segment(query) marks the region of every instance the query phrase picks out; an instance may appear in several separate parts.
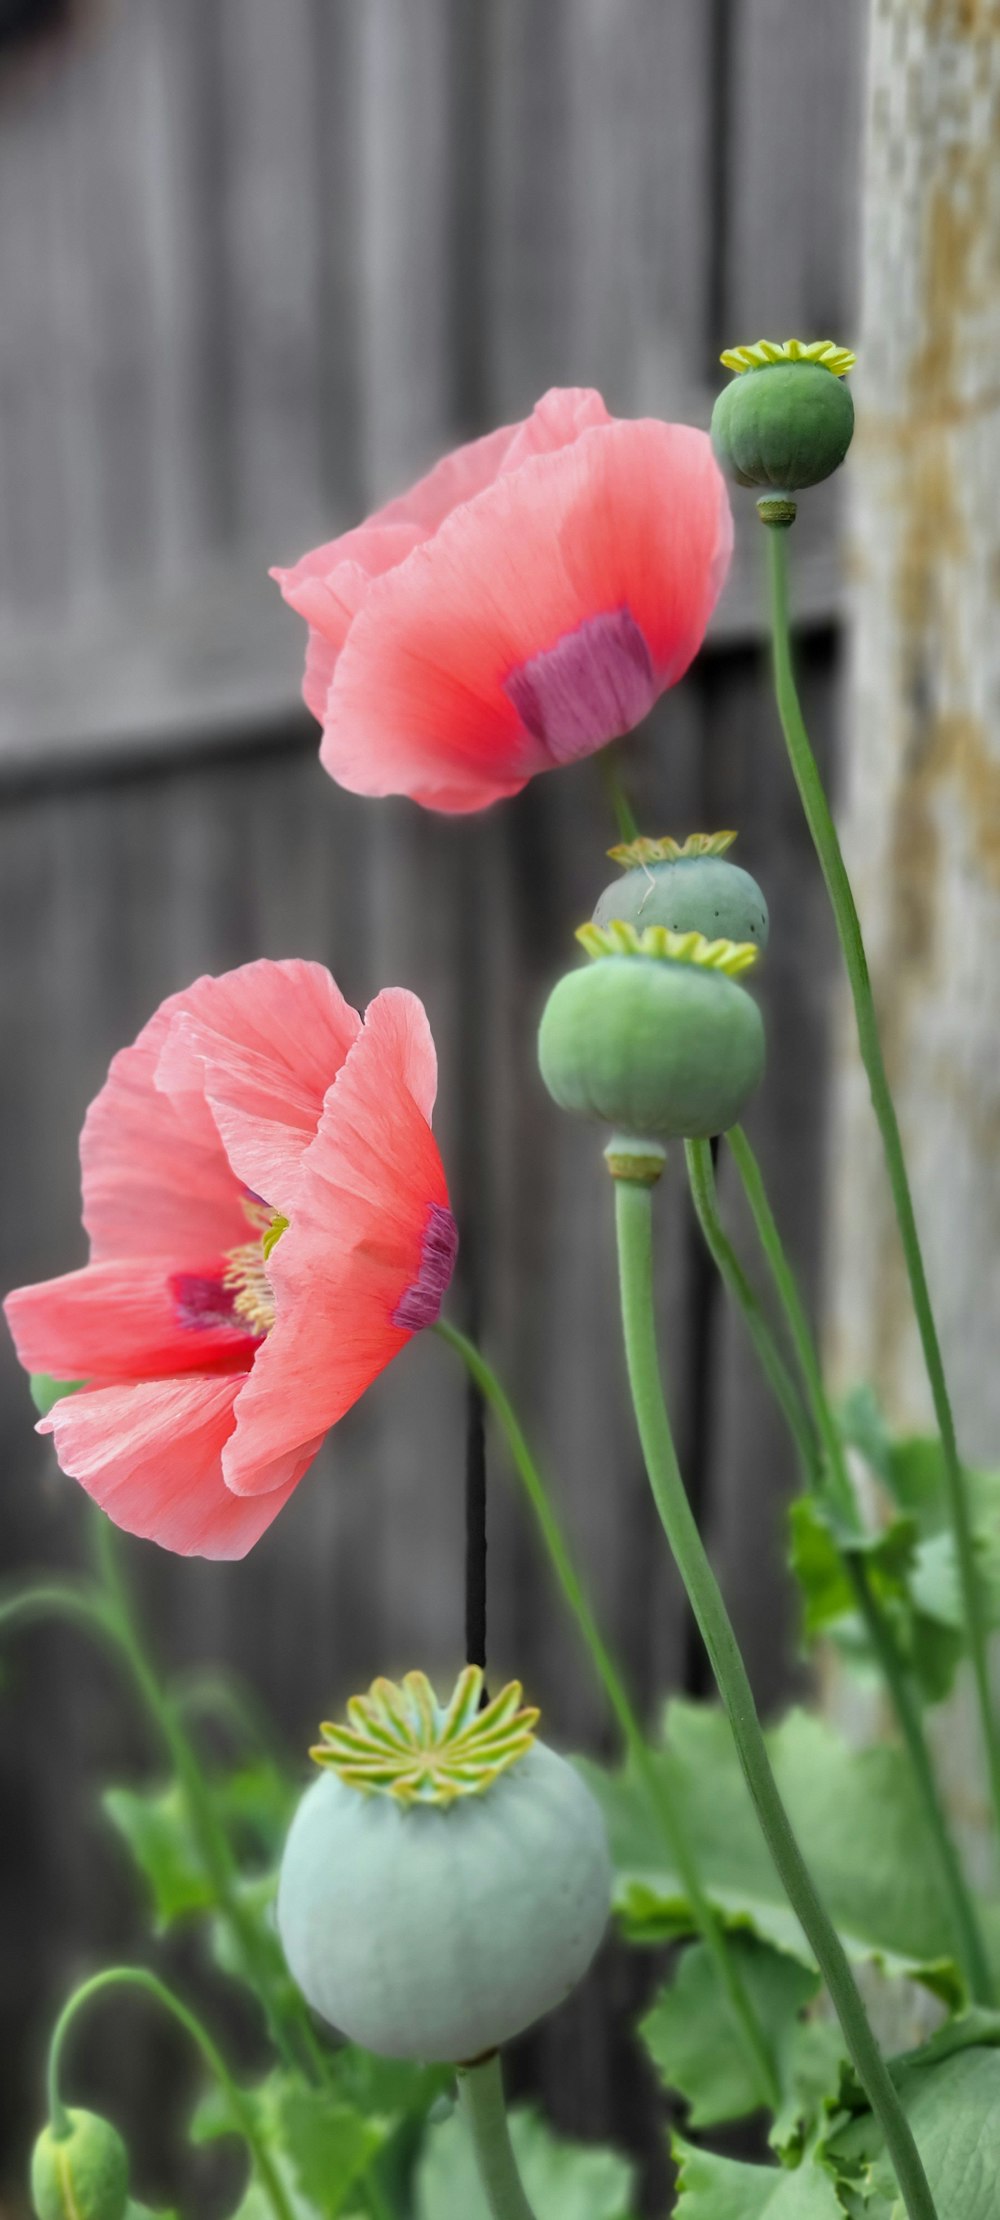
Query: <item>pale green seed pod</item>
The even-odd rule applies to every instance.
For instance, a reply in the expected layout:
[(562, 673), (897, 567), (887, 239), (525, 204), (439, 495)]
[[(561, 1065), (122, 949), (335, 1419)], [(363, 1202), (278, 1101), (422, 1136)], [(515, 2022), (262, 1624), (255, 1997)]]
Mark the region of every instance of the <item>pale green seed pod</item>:
[(698, 932), (708, 940), (725, 939), (737, 944), (754, 944), (764, 953), (770, 932), (766, 900), (753, 876), (725, 856), (734, 834), (694, 835), (681, 846), (673, 840), (640, 839), (611, 851), (617, 860), (629, 867), (601, 893), (593, 913), (593, 923), (605, 927), (617, 918), (642, 930), (650, 926), (663, 926), (675, 933)]
[(709, 1138), (733, 1126), (763, 1073), (765, 1048), (763, 1024), (758, 1007), (733, 974), (755, 958), (755, 948), (708, 941), (696, 933), (678, 937), (657, 926), (638, 934), (633, 927), (614, 923), (607, 928), (585, 927), (579, 935), (597, 959), (560, 979), (549, 998), (539, 1029), (539, 1065), (547, 1089), (562, 1109), (604, 1122), (625, 1134), (659, 1140)]
[(467, 1667), (448, 1706), (440, 1706), (423, 1675), (410, 1673), (399, 1688), (382, 1680), (348, 1707), (348, 1728), (323, 1727), (326, 1745), (313, 1753), (328, 1770), (308, 1789), (292, 1822), (279, 1877), (277, 1923), (289, 1968), (313, 2009), (350, 2039), (383, 2056), (462, 2064), (500, 2046), (564, 2000), (591, 1962), (609, 1919), (612, 1876), (603, 1818), (594, 1799), (573, 1767), (532, 1736), (537, 1713), (523, 1711), (516, 1682), (480, 1713), (481, 1672)]
[(36, 2140), (31, 2163), (31, 2195), (38, 2220), (124, 2220), (128, 2202), (128, 2154), (122, 2138), (108, 2121), (88, 2111), (74, 2108), (66, 2114), (71, 2124), (69, 2135), (57, 2137), (50, 2123)]
[(842, 381), (856, 358), (833, 342), (766, 341), (726, 351), (720, 359), (737, 373), (716, 400), (711, 423), (711, 443), (722, 468), (740, 485), (791, 493), (814, 485), (829, 476), (843, 462), (854, 431), (854, 410), (850, 393)]

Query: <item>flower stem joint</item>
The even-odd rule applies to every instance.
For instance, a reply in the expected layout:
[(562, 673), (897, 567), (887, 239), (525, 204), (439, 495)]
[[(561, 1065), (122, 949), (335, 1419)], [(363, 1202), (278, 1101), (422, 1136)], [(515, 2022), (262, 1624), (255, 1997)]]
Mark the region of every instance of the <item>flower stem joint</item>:
[(31, 2194), (38, 2220), (124, 2220), (129, 2201), (127, 2152), (121, 2137), (108, 2121), (84, 2109), (71, 2109), (64, 2114), (67, 2132), (59, 2133), (51, 2122), (36, 2140), (31, 2163)]
[(522, 1705), (520, 1685), (512, 1683), (481, 1710), (483, 1672), (467, 1666), (444, 1706), (423, 1674), (410, 1672), (399, 1686), (383, 1679), (347, 1706), (347, 1724), (322, 1727), (323, 1741), (312, 1753), (323, 1772), (304, 1795), (293, 1820), (281, 1865), (277, 1913), (282, 1945), (293, 1977), (316, 2012), (347, 2036), (383, 2056), (462, 2064), (489, 2054), (563, 2000), (588, 1968), (608, 1922), (612, 1877), (603, 1817), (574, 1768), (534, 1737), (537, 1712)]
[(786, 526), (795, 519), (795, 491), (817, 484), (837, 470), (847, 452), (854, 430), (854, 404), (843, 380), (856, 361), (852, 353), (828, 341), (803, 342), (793, 339), (783, 342), (762, 341), (723, 352), (720, 360), (735, 373), (716, 401), (710, 425), (714, 453), (724, 471), (741, 486), (763, 488), (758, 507), (764, 522)]
[(709, 1138), (733, 1126), (763, 1073), (765, 1045), (761, 1013), (738, 979), (759, 957), (759, 943), (707, 938), (695, 929), (678, 934), (660, 923), (639, 929), (625, 920), (581, 926), (577, 936), (593, 961), (561, 978), (549, 997), (539, 1029), (539, 1063), (545, 1086), (562, 1109), (609, 1124), (616, 1131), (607, 1157), (613, 1176), (654, 1182), (667, 1139)]

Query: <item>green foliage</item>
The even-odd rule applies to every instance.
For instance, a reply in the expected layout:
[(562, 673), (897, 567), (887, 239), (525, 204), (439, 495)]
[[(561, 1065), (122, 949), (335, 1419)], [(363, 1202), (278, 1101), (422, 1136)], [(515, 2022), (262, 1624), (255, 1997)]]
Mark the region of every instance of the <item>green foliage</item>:
[[(887, 1746), (853, 1752), (830, 1726), (800, 1711), (792, 1711), (767, 1738), (779, 1788), (807, 1861), (852, 1957), (918, 1978), (954, 2003), (962, 1990), (953, 1966), (950, 1928), (905, 1757)], [(666, 1788), (681, 1812), (708, 1899), (729, 1928), (746, 1930), (811, 1967), (812, 1955), (781, 1890), (737, 1760), (728, 1723), (717, 1707), (674, 1701), (666, 1713), (666, 1749), (655, 1756)], [(632, 1772), (612, 1774), (588, 1763), (583, 1769), (606, 1814), (616, 1867), (616, 1906), (627, 1935), (638, 1941), (660, 1941), (692, 1933), (693, 1914), (679, 1877), (670, 1864), (661, 1830)]]
[[(662, 1990), (639, 2031), (666, 2085), (685, 2097), (691, 2126), (704, 2127), (746, 2116), (759, 2108), (759, 2088), (747, 2059), (746, 2048), (730, 2018), (711, 1955), (700, 1941), (685, 1949), (672, 1979)], [(805, 2029), (801, 2014), (819, 1987), (818, 1976), (796, 1959), (757, 1941), (752, 1935), (735, 1933), (729, 1943), (760, 2028), (775, 2059), (783, 2091), (795, 2092), (795, 2048)]]
[[(920, 1435), (893, 1441), (872, 1390), (864, 1387), (849, 1398), (838, 1417), (845, 1444), (862, 1458), (881, 1496), (885, 1517), (878, 1531), (868, 1535), (848, 1531), (828, 1508), (809, 1495), (792, 1505), (791, 1566), (804, 1597), (804, 1633), (830, 1635), (854, 1665), (870, 1671), (874, 1664), (843, 1563), (843, 1552), (863, 1555), (869, 1579), (887, 1611), (898, 1646), (925, 1701), (935, 1704), (949, 1694), (965, 1647), (964, 1618), (940, 1441)], [(1000, 1627), (1000, 1472), (966, 1468), (965, 1477), (988, 1625)]]
[[(388, 2120), (366, 2116), (334, 2091), (314, 2087), (280, 2070), (254, 2089), (242, 2092), (297, 2214), (307, 2220), (335, 2220), (346, 2208), (356, 2184), (365, 2176), (392, 2131)], [(189, 2129), (192, 2140), (199, 2145), (239, 2130), (223, 2094), (213, 2089), (197, 2108)], [(233, 2220), (272, 2220), (271, 2202), (258, 2179), (250, 2182)]]
[[(940, 2220), (996, 2220), (1000, 2158), (1000, 2014), (976, 2012), (946, 2026), (925, 2045), (894, 2063), (893, 2076), (923, 2159)], [(836, 2172), (843, 2208), (858, 2220), (896, 2220), (902, 2209), (877, 2122), (847, 2077), (842, 2110), (835, 2116), (821, 2150), (824, 2163)]]
[(160, 1932), (176, 1921), (211, 1908), (215, 1892), (207, 1876), (188, 1815), (187, 1803), (180, 1784), (173, 1780), (166, 1789), (137, 1791), (117, 1787), (104, 1790), (101, 1806), (123, 1838), (150, 1890), (155, 1925)]
[(676, 2220), (844, 2220), (844, 2211), (830, 2176), (813, 2161), (792, 2172), (776, 2167), (743, 2163), (698, 2150), (677, 2139), (674, 2148), (680, 2167)]
[[(626, 2220), (633, 2201), (632, 2169), (614, 2152), (557, 2138), (537, 2112), (521, 2108), (510, 2115), (512, 2141), (528, 2200), (538, 2220)], [(477, 2174), (470, 2138), (461, 2118), (456, 2113), (430, 2129), (417, 2174), (415, 2220), (489, 2220), (489, 2212)]]

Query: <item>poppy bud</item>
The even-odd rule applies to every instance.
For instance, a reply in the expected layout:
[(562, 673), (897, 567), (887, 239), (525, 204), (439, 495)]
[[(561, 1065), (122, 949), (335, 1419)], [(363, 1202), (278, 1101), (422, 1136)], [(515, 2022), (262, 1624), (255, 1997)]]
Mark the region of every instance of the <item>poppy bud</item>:
[(759, 886), (749, 873), (726, 859), (724, 852), (737, 836), (728, 832), (710, 835), (693, 834), (681, 845), (668, 837), (658, 840), (642, 838), (609, 850), (612, 859), (626, 866), (623, 875), (599, 896), (592, 921), (601, 927), (619, 919), (641, 930), (654, 924), (679, 934), (696, 931), (709, 940), (723, 938), (738, 944), (753, 943), (763, 952), (768, 944), (769, 922), (767, 904)]
[(128, 2155), (121, 2137), (108, 2121), (84, 2109), (74, 2109), (67, 2113), (71, 2131), (58, 2137), (51, 2123), (42, 2131), (35, 2144), (31, 2164), (31, 2194), (38, 2220), (124, 2220), (128, 2202)]
[[(711, 419), (711, 440), (717, 459), (729, 476), (742, 486), (772, 489), (775, 496), (789, 496), (828, 477), (844, 460), (854, 429), (852, 397), (842, 381), (856, 357), (829, 341), (803, 342), (791, 340), (781, 343), (765, 341), (724, 352), (720, 360), (737, 374), (718, 396)], [(794, 501), (785, 501), (790, 513), (769, 515), (771, 522), (790, 522), (795, 512)]]
[(323, 1743), (311, 1753), (324, 1771), (304, 1795), (292, 1823), (280, 1870), (277, 1918), (289, 1969), (315, 2011), (353, 2040), (384, 2056), (461, 2064), (498, 2047), (563, 2000), (588, 1967), (608, 1921), (612, 1879), (604, 1820), (576, 1770), (533, 1736), (538, 1712), (524, 1707), (515, 1682), (480, 1710), (483, 1676), (478, 1667), (465, 1668), (447, 1705), (440, 1705), (424, 1674), (410, 1672), (399, 1686), (381, 1678), (347, 1706), (348, 1724), (322, 1726)]
[(561, 978), (549, 998), (539, 1028), (539, 1059), (543, 1081), (563, 1109), (606, 1122), (623, 1134), (657, 1139), (711, 1137), (733, 1125), (761, 1076), (764, 1060), (763, 1023), (757, 1005), (738, 983), (738, 975), (756, 960), (758, 947), (708, 939), (695, 932), (678, 936), (659, 925), (638, 932), (634, 926), (614, 922), (605, 929), (592, 924), (579, 929), (578, 937), (595, 961)]

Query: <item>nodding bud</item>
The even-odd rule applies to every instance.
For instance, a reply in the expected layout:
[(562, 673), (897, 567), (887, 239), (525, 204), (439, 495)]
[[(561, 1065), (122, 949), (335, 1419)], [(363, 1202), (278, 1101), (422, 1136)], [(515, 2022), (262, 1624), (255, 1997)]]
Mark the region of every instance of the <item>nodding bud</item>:
[(128, 2156), (124, 2142), (114, 2127), (102, 2117), (80, 2108), (67, 2111), (68, 2132), (59, 2135), (51, 2122), (36, 2140), (31, 2163), (31, 2194), (38, 2220), (124, 2220), (128, 2205)]
[(724, 352), (721, 360), (736, 373), (717, 399), (711, 421), (711, 442), (720, 465), (739, 485), (763, 489), (765, 498), (759, 505), (765, 523), (790, 524), (795, 514), (794, 492), (820, 482), (835, 471), (846, 455), (854, 429), (854, 405), (843, 379), (856, 358), (828, 341), (806, 343), (792, 340), (780, 343), (766, 341)]

